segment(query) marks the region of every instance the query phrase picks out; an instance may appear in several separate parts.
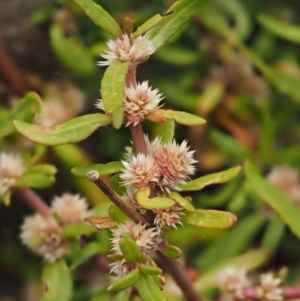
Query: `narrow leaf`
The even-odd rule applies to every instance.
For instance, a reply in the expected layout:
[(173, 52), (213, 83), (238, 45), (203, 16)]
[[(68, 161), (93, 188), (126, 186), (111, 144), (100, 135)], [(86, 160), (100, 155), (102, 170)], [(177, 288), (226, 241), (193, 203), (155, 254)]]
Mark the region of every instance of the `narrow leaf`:
[(160, 123), (165, 121), (169, 119), (172, 119), (178, 123), (184, 125), (191, 126), (201, 125), (207, 122), (203, 119), (195, 115), (185, 112), (169, 110), (158, 109), (147, 115), (146, 118), (151, 121)]
[(158, 14), (148, 20), (143, 24), (132, 34), (132, 38), (134, 39), (141, 35), (145, 34), (147, 32), (154, 27), (159, 23), (161, 22), (163, 18), (162, 15)]
[(206, 186), (209, 185), (214, 184), (218, 184), (227, 182), (234, 178), (240, 171), (241, 170), (241, 166), (237, 166), (229, 169), (225, 171), (212, 174), (204, 176), (194, 180), (187, 182), (183, 184), (179, 184), (180, 189), (184, 191), (193, 191), (200, 190)]
[(51, 175), (40, 174), (36, 173), (31, 173), (33, 174), (23, 174), (21, 178), (19, 180), (17, 184), (18, 187), (26, 187), (37, 188), (39, 189), (48, 187), (55, 183), (55, 177)]
[(120, 107), (116, 110), (113, 112), (112, 118), (112, 122), (115, 129), (119, 129), (122, 126), (124, 117), (124, 110), (122, 105), (121, 107)]
[(136, 269), (132, 271), (125, 276), (122, 277), (115, 282), (106, 289), (110, 292), (113, 292), (123, 290), (133, 285), (137, 282), (140, 277), (141, 274), (138, 268), (136, 268)]
[(144, 208), (149, 210), (160, 209), (166, 209), (171, 207), (175, 205), (175, 201), (169, 198), (160, 197), (150, 198), (149, 199), (150, 189), (148, 186), (147, 188), (139, 190), (136, 194), (137, 203)]
[(105, 72), (101, 82), (101, 89), (102, 99), (106, 113), (111, 114), (117, 110), (122, 107), (123, 100), (124, 96), (124, 91), (125, 79), (129, 66), (129, 62), (115, 61), (109, 65)]
[(228, 228), (232, 226), (236, 223), (237, 219), (237, 217), (233, 214), (229, 212), (213, 210), (202, 210), (198, 209), (192, 212), (188, 212), (182, 217), (181, 222), (185, 225), (207, 228), (224, 229)]
[(123, 234), (121, 239), (120, 240), (119, 245), (123, 255), (127, 262), (132, 264), (143, 259), (143, 256), (138, 247), (135, 241), (131, 236), (127, 234)]
[(164, 272), (161, 269), (155, 266), (151, 266), (143, 264), (140, 264), (139, 267), (140, 271), (145, 274), (150, 275), (160, 275)]
[(265, 15), (262, 15), (258, 17), (258, 19), (259, 23), (268, 30), (274, 34), (284, 39), (288, 40), (292, 42), (300, 43), (300, 26), (293, 25), (276, 19)]
[(300, 217), (300, 213), (299, 209), (295, 203), (284, 193), (265, 179), (256, 171), (254, 167), (250, 162), (246, 162), (245, 167), (245, 174), (249, 182), (249, 185), (258, 196), (275, 210), (286, 224), (288, 225), (291, 230), (296, 236), (300, 237), (300, 229), (299, 225)]
[(97, 113), (95, 114), (84, 115), (70, 120), (66, 122), (51, 128), (27, 123), (20, 121), (15, 120), (14, 124), (18, 132), (25, 136), (29, 140), (34, 142), (39, 143), (46, 145), (58, 145), (71, 143), (75, 143), (85, 139), (91, 135), (95, 130), (101, 126), (104, 126), (110, 123), (110, 118), (102, 114)]
[(81, 76), (85, 76), (90, 75), (95, 73), (96, 67), (94, 59), (91, 53), (81, 42), (76, 36), (66, 37), (64, 33), (63, 27), (59, 24), (53, 23), (50, 28), (50, 39), (52, 47), (56, 55), (63, 65), (69, 70), (76, 75)]
[(183, 197), (178, 193), (174, 191), (172, 191), (169, 196), (170, 198), (176, 202), (176, 203), (187, 211), (191, 211), (191, 212), (195, 211), (195, 209), (191, 202), (187, 200), (187, 199)]
[(189, 20), (191, 16), (195, 14), (201, 7), (205, 1), (203, 0), (182, 0), (178, 1), (174, 4), (168, 9), (169, 15), (165, 16), (161, 22), (151, 30), (149, 31), (149, 35), (156, 49), (160, 47), (166, 43), (179, 29), (185, 23)]
[(44, 289), (44, 293), (41, 301), (55, 301), (59, 300), (63, 301), (67, 301), (71, 300), (72, 294), (72, 279), (70, 271), (63, 259), (61, 259), (53, 263), (48, 263), (43, 267), (43, 271), (42, 280)]
[(115, 37), (119, 37), (123, 34), (119, 26), (115, 20), (98, 4), (91, 0), (73, 0), (95, 24)]
[(176, 246), (168, 244), (163, 244), (165, 245), (160, 246), (159, 250), (167, 257), (173, 259), (177, 259), (181, 257), (182, 256), (182, 252), (181, 249)]
[(34, 92), (29, 92), (7, 113), (0, 119), (0, 138), (2, 138), (13, 133), (16, 130), (13, 124), (13, 120), (17, 119), (22, 121), (29, 122), (32, 120), (36, 113), (38, 116), (41, 112), (41, 107), (42, 105), (40, 97)]
[(154, 136), (158, 136), (161, 137), (162, 144), (163, 143), (167, 143), (173, 139), (175, 131), (175, 124), (174, 120), (170, 119), (169, 119), (164, 122), (160, 124), (156, 124), (156, 125), (154, 128)]
[(94, 170), (98, 172), (100, 176), (104, 176), (117, 173), (123, 168), (124, 168), (123, 164), (119, 161), (114, 161), (116, 162), (110, 162), (106, 164), (98, 164), (83, 166), (79, 166), (72, 168), (71, 172), (76, 176), (78, 177), (87, 178), (87, 175), (86, 175), (89, 171)]
[(137, 284), (137, 289), (143, 301), (167, 301), (166, 297), (163, 293), (160, 288), (154, 281), (151, 275), (143, 275), (138, 279)]
[(70, 237), (80, 237), (78, 236), (90, 234), (97, 231), (96, 228), (90, 226), (82, 222), (83, 223), (77, 223), (71, 224), (64, 226), (62, 232), (63, 236)]

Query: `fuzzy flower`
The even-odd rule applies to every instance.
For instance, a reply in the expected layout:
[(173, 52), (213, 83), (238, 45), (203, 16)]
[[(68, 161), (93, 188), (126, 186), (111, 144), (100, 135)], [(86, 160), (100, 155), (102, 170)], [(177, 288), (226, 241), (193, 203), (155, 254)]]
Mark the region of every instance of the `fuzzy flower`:
[(243, 291), (244, 288), (249, 285), (249, 282), (246, 276), (246, 270), (233, 267), (227, 267), (220, 273), (219, 274), (216, 280), (216, 283), (218, 287), (223, 290), (232, 293), (236, 299), (243, 300), (244, 300), (244, 296)]
[(119, 224), (117, 228), (111, 229), (113, 236), (111, 240), (112, 247), (112, 251), (116, 254), (122, 255), (121, 248), (120, 250), (119, 244), (122, 234), (127, 234), (131, 236), (135, 241), (141, 252), (143, 252), (146, 254), (150, 254), (151, 252), (156, 250), (158, 245), (161, 241), (160, 234), (156, 228), (152, 228), (146, 229), (146, 225), (136, 224), (132, 221), (128, 221), (123, 224)]
[(25, 169), (25, 167), (21, 158), (19, 154), (10, 154), (3, 152), (1, 153), (0, 154), (0, 195), (4, 195), (9, 189), (15, 185), (23, 173)]
[(300, 206), (300, 181), (299, 176), (296, 170), (287, 166), (278, 166), (274, 168), (273, 168), (269, 174), (268, 174), (267, 178), (269, 182), (276, 186), (281, 190), (287, 194), (296, 204)]
[(176, 224), (177, 225), (182, 225), (181, 220), (181, 218), (184, 213), (182, 212), (183, 208), (177, 205), (174, 205), (173, 207), (166, 209), (159, 209), (153, 210), (155, 214), (154, 224), (160, 229), (172, 227), (177, 228)]
[(138, 154), (137, 157), (133, 157), (130, 162), (122, 161), (125, 168), (122, 172), (120, 176), (125, 186), (131, 186), (135, 188), (142, 188), (148, 186), (148, 183), (153, 182), (157, 182), (159, 179), (159, 170), (155, 164), (155, 160), (151, 157), (143, 154)]
[(124, 110), (125, 110), (127, 119), (129, 124), (133, 122), (135, 125), (142, 120), (144, 116), (152, 112), (158, 108), (158, 103), (162, 100), (162, 96), (157, 89), (152, 90), (148, 85), (148, 81), (144, 81), (143, 83), (138, 83), (136, 87), (131, 86), (125, 88), (125, 97), (123, 102)]
[(271, 273), (265, 273), (260, 276), (260, 280), (259, 293), (261, 299), (267, 301), (279, 301), (283, 300), (283, 292), (281, 288), (279, 286), (282, 280), (279, 278), (275, 278), (273, 274)]
[(181, 145), (176, 144), (175, 140), (168, 143), (162, 144), (160, 139), (156, 138), (151, 144), (147, 137), (146, 139), (147, 145), (149, 153), (155, 160), (156, 165), (159, 167), (160, 173), (161, 178), (158, 184), (162, 190), (166, 190), (167, 192), (171, 189), (178, 189), (177, 184), (185, 182), (189, 175), (195, 173), (195, 166), (192, 165), (198, 161), (193, 159), (193, 155), (194, 151), (189, 151), (189, 147), (187, 145), (187, 141), (183, 141)]
[(136, 268), (136, 264), (132, 264), (128, 263), (124, 258), (122, 260), (114, 262), (109, 265), (111, 267), (110, 272), (112, 274), (114, 274), (118, 276), (118, 277), (122, 277), (126, 275), (132, 271)]
[(77, 223), (82, 221), (89, 214), (87, 208), (88, 207), (87, 203), (85, 199), (80, 197), (77, 193), (77, 195), (66, 193), (59, 197), (55, 197), (52, 203), (51, 208), (52, 206), (52, 211), (57, 214), (60, 223), (64, 225), (72, 223)]
[(143, 62), (148, 59), (148, 58), (155, 50), (153, 43), (149, 40), (147, 35), (140, 36), (132, 40), (127, 34), (123, 34), (122, 37), (116, 40), (112, 40), (108, 41), (108, 45), (109, 49), (105, 54), (101, 55), (107, 61), (101, 61), (97, 64), (101, 66), (106, 66), (114, 61), (119, 60), (123, 62), (129, 61), (131, 64), (136, 65)]
[(68, 243), (65, 238), (61, 234), (61, 228), (53, 217), (46, 218), (38, 214), (34, 215), (26, 218), (21, 228), (21, 233), (20, 237), (23, 243), (36, 253), (44, 257), (48, 262), (53, 262), (64, 255), (68, 250)]

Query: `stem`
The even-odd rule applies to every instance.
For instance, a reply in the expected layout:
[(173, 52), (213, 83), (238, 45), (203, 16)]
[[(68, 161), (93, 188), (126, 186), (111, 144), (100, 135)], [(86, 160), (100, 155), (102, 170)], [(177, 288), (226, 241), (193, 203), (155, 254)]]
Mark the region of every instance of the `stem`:
[(44, 201), (31, 189), (27, 188), (15, 188), (14, 191), (18, 194), (20, 198), (26, 202), (29, 206), (37, 212), (44, 216), (46, 218), (50, 216), (51, 214), (50, 208), (46, 205)]
[(133, 123), (130, 124), (130, 129), (134, 145), (137, 153), (141, 153), (145, 155), (147, 155), (148, 151), (147, 152), (147, 147), (141, 123), (136, 124), (138, 125), (133, 125)]
[(185, 298), (185, 300), (190, 301), (199, 301), (203, 300), (201, 298), (194, 288), (194, 287), (191, 282), (188, 278), (183, 268), (178, 261), (171, 259), (167, 257), (158, 250), (156, 253), (164, 267), (167, 269), (178, 286), (181, 290)]
[(136, 66), (130, 66), (126, 75), (126, 79), (125, 86), (128, 87), (132, 86), (135, 87), (136, 85)]
[(126, 202), (117, 194), (99, 177), (99, 173), (96, 171), (92, 170), (87, 173), (88, 180), (96, 184), (111, 201), (118, 207), (129, 217), (135, 222), (144, 224), (148, 221), (142, 217), (135, 209), (130, 203)]

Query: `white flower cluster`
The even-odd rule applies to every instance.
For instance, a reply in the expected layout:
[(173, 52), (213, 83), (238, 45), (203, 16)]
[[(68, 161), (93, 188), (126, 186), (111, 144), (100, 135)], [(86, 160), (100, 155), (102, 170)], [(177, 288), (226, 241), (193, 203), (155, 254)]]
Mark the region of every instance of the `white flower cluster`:
[(159, 231), (155, 228), (146, 228), (146, 225), (136, 224), (132, 221), (129, 221), (123, 224), (119, 224), (118, 227), (111, 230), (113, 235), (111, 239), (112, 248), (112, 252), (116, 255), (120, 255), (121, 259), (111, 264), (112, 267), (110, 272), (115, 274), (120, 277), (124, 276), (134, 269), (136, 266), (136, 264), (129, 264), (125, 259), (120, 248), (119, 243), (123, 234), (127, 234), (131, 236), (135, 241), (140, 251), (144, 256), (145, 264), (152, 265), (156, 265), (151, 258), (151, 254), (157, 249), (159, 244), (161, 240)]
[(150, 142), (146, 136), (147, 150), (148, 148), (148, 155), (140, 154), (133, 157), (131, 149), (127, 148), (126, 161), (122, 161), (125, 168), (120, 176), (125, 186), (138, 189), (153, 185), (157, 186), (161, 192), (169, 193), (171, 189), (176, 190), (180, 190), (178, 186), (179, 183), (184, 183), (189, 176), (195, 172), (195, 166), (192, 165), (198, 161), (193, 159), (193, 155), (194, 151), (189, 151), (186, 140), (180, 145), (176, 144), (175, 140), (167, 143), (162, 143), (160, 138), (156, 138), (154, 141)]
[(0, 196), (2, 196), (9, 191), (9, 189), (15, 186), (23, 173), (25, 170), (25, 166), (19, 154), (10, 154), (3, 152), (1, 153), (0, 154)]
[(79, 197), (79, 195), (74, 195), (66, 193), (60, 197), (55, 197), (52, 203), (51, 210), (54, 216), (45, 217), (37, 213), (35, 215), (25, 218), (24, 222), (21, 227), (21, 232), (20, 237), (23, 243), (33, 251), (42, 256), (49, 262), (53, 262), (67, 253), (69, 249), (69, 244), (65, 237), (62, 236), (62, 230), (64, 225), (80, 222), (88, 215), (87, 206), (85, 199)]
[[(227, 267), (219, 274), (216, 280), (216, 285), (222, 290), (231, 294), (235, 300), (246, 300), (248, 296), (244, 295), (247, 288), (251, 287), (251, 283), (246, 274), (246, 270), (241, 268), (231, 267)], [(271, 273), (265, 273), (260, 275), (259, 282), (257, 286), (252, 287), (257, 299), (267, 301), (283, 301), (283, 290), (279, 287), (282, 279), (276, 277)]]

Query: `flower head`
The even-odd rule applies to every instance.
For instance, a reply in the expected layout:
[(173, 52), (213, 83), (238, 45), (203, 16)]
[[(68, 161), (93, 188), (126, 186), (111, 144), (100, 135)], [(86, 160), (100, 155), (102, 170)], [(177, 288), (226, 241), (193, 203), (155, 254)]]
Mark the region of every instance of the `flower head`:
[(271, 273), (265, 273), (260, 276), (260, 285), (259, 290), (260, 288), (260, 294), (262, 299), (268, 301), (279, 301), (283, 300), (283, 295), (282, 297), (283, 292), (281, 288), (279, 286), (281, 282), (281, 278), (275, 278), (273, 274)]
[(125, 88), (125, 97), (123, 103), (124, 108), (125, 112), (128, 122), (128, 124), (132, 123), (136, 124), (142, 120), (144, 116), (152, 112), (158, 108), (158, 104), (163, 99), (162, 94), (159, 93), (157, 89), (152, 90), (148, 85), (148, 81), (145, 81), (140, 84), (139, 82), (136, 87), (131, 86)]
[(88, 214), (87, 208), (88, 206), (85, 199), (80, 197), (77, 193), (77, 195), (66, 193), (59, 197), (55, 197), (52, 203), (51, 208), (52, 206), (52, 211), (57, 214), (60, 223), (64, 225), (66, 224), (75, 223), (81, 222)]
[(221, 272), (219, 274), (216, 280), (216, 282), (217, 286), (221, 288), (222, 290), (227, 291), (233, 294), (235, 298), (240, 300), (244, 300), (244, 296), (243, 289), (250, 284), (246, 276), (246, 270), (239, 268), (231, 267), (227, 267)]
[(100, 66), (104, 66), (108, 65), (114, 61), (119, 60), (124, 62), (129, 61), (130, 63), (135, 65), (143, 62), (148, 59), (148, 58), (155, 50), (153, 43), (149, 40), (147, 35), (140, 36), (132, 40), (127, 34), (123, 34), (122, 37), (116, 40), (112, 40), (108, 41), (109, 50), (101, 56), (107, 61), (101, 61), (98, 63)]
[(21, 158), (19, 154), (10, 154), (3, 152), (1, 153), (0, 154), (0, 195), (4, 195), (9, 189), (15, 185), (23, 173), (25, 169), (25, 167)]
[(158, 245), (161, 241), (160, 234), (156, 228), (152, 228), (146, 229), (146, 225), (136, 224), (132, 221), (129, 221), (123, 224), (119, 224), (117, 228), (111, 229), (113, 236), (111, 240), (112, 246), (112, 250), (117, 254), (122, 255), (121, 248), (120, 250), (119, 244), (122, 234), (127, 234), (131, 236), (135, 241), (140, 251), (146, 254), (150, 254), (151, 252), (156, 250)]
[(135, 157), (133, 156), (131, 162), (122, 161), (125, 168), (120, 176), (125, 186), (131, 186), (135, 188), (142, 188), (147, 186), (151, 182), (157, 182), (160, 176), (158, 168), (155, 164), (155, 160), (150, 156), (146, 156), (140, 153)]
[(177, 225), (182, 225), (181, 220), (181, 218), (184, 213), (182, 212), (183, 208), (177, 205), (174, 205), (173, 207), (166, 209), (160, 209), (152, 210), (155, 212), (155, 216), (154, 223), (159, 229), (172, 227), (177, 228), (176, 224)]
[(158, 184), (162, 190), (178, 189), (177, 184), (185, 182), (189, 175), (195, 173), (195, 167), (192, 165), (198, 161), (193, 159), (193, 155), (194, 151), (189, 151), (189, 147), (187, 145), (187, 141), (183, 141), (181, 145), (176, 144), (175, 140), (168, 143), (162, 144), (160, 139), (156, 138), (153, 142), (150, 142), (147, 137), (146, 141), (149, 153), (155, 160), (156, 165), (159, 167), (160, 173), (161, 178)]
[(65, 238), (61, 234), (61, 228), (53, 217), (45, 218), (39, 214), (35, 214), (34, 216), (27, 217), (21, 227), (21, 233), (20, 237), (24, 244), (28, 246), (33, 251), (42, 256), (48, 261), (53, 262), (57, 259), (63, 256), (68, 250), (68, 243)]

